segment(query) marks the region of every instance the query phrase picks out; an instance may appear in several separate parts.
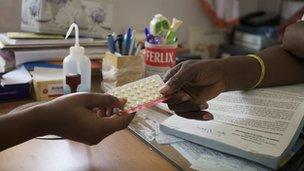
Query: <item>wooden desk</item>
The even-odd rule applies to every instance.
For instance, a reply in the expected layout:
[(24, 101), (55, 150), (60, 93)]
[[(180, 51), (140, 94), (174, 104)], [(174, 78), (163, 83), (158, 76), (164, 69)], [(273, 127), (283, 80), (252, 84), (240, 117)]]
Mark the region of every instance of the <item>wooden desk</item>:
[[(89, 146), (67, 140), (42, 140), (34, 139), (6, 150), (0, 153), (0, 171), (25, 170), (49, 170), (53, 171), (60, 170), (101, 170), (105, 171), (122, 170), (164, 170), (168, 171), (173, 170), (177, 170), (176, 168), (151, 149), (135, 136), (127, 130), (122, 130), (108, 137), (96, 146)], [(16, 107), (34, 101), (32, 100), (23, 100), (14, 102), (0, 103), (0, 115), (8, 112)], [(92, 83), (94, 91), (98, 91), (100, 80), (95, 78)]]

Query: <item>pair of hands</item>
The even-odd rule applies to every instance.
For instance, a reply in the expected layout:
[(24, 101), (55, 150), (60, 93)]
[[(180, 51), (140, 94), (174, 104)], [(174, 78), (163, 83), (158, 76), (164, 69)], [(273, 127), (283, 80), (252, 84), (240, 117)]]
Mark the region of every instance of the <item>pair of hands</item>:
[[(122, 129), (126, 128), (133, 118), (135, 114), (124, 114), (120, 115), (114, 111), (122, 110), (126, 100), (117, 98), (110, 95), (95, 93), (75, 93), (68, 95), (59, 97), (51, 101), (38, 106), (40, 128), (43, 130), (43, 135), (48, 134), (53, 134), (76, 141), (91, 145), (96, 144), (109, 135)], [(170, 109), (175, 111), (179, 115), (186, 117), (202, 116), (202, 120), (209, 120), (213, 118), (211, 114), (202, 113), (201, 110), (208, 107), (206, 102), (225, 90), (225, 81), (221, 66), (216, 60), (195, 61), (188, 61), (179, 64), (173, 68), (166, 74), (165, 79), (166, 85), (160, 91), (165, 95), (169, 95), (172, 97), (167, 102)]]
[[(35, 107), (26, 111), (16, 114), (16, 117), (1, 117), (6, 122), (16, 123), (17, 118), (25, 113), (35, 115), (32, 117), (22, 117), (19, 124), (25, 123), (23, 128), (25, 133), (20, 135), (21, 138), (17, 139), (12, 132), (4, 131), (3, 135), (8, 137), (6, 147), (22, 142), (36, 136), (49, 134), (53, 134), (73, 140), (91, 145), (98, 143), (107, 136), (119, 130), (126, 128), (133, 118), (135, 114), (121, 115), (116, 114), (113, 109), (122, 109), (126, 101), (109, 95), (94, 93), (76, 93), (60, 97), (54, 100)], [(221, 60), (192, 60), (181, 63), (170, 70), (165, 76), (166, 85), (160, 90), (163, 95), (172, 96), (167, 102), (170, 109), (176, 112), (175, 113), (184, 117), (206, 120), (214, 119), (212, 115), (208, 113), (203, 113), (202, 110), (208, 107), (207, 101), (215, 97), (224, 91), (235, 89), (243, 89), (249, 86), (248, 84), (256, 77), (251, 72), (259, 66), (255, 64), (249, 68), (240, 65), (240, 61), (244, 64), (249, 64), (254, 62), (246, 61), (240, 59), (236, 60), (231, 59), (230, 63), (226, 63)], [(284, 36), (282, 48), (297, 57), (304, 57), (304, 50), (300, 46), (304, 39), (300, 39), (304, 34), (303, 30), (304, 26), (303, 22), (299, 22), (288, 27)], [(242, 86), (240, 86), (239, 77), (235, 78), (235, 73), (243, 76)], [(33, 136), (24, 135), (28, 132), (34, 132), (37, 131)], [(5, 128), (9, 127), (13, 124), (1, 124)], [(246, 76), (242, 71), (249, 71)], [(12, 130), (19, 130), (13, 126)], [(26, 131), (29, 127), (31, 124), (30, 131)], [(230, 65), (232, 60), (235, 65)], [(232, 71), (233, 74), (226, 74)]]

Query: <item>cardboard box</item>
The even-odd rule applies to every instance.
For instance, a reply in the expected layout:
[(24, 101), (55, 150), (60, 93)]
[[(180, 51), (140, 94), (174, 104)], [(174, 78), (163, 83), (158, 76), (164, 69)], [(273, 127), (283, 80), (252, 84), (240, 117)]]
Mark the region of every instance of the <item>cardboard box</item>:
[(38, 81), (34, 80), (33, 82), (35, 93), (35, 98), (37, 101), (41, 101), (50, 100), (62, 95), (63, 95), (63, 80), (42, 81)]
[(111, 29), (112, 19), (112, 5), (108, 4), (102, 4), (101, 2), (92, 0), (22, 0), (22, 4), (21, 29), (25, 31), (29, 31), (33, 32), (42, 33), (65, 34), (69, 27), (72, 23), (76, 23), (79, 27), (81, 36), (100, 37), (98, 38), (106, 37), (106, 35), (110, 33)]
[(63, 95), (63, 73), (62, 69), (54, 68), (53, 68), (34, 67), (34, 70), (30, 72), (33, 78), (33, 84), (35, 92), (35, 99), (38, 101), (46, 100), (50, 100), (62, 95)]
[(107, 52), (103, 60), (102, 72), (103, 74), (103, 88), (106, 90), (123, 85), (127, 83), (135, 81), (142, 78), (144, 72), (143, 57), (142, 55), (136, 56), (117, 56), (109, 52)]

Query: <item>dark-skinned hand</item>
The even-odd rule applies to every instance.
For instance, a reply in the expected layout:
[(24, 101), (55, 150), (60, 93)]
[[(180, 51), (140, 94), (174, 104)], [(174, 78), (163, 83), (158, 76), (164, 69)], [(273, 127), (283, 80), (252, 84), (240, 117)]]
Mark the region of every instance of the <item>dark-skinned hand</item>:
[(222, 70), (221, 63), (217, 60), (190, 60), (184, 62), (177, 65), (167, 72), (164, 77), (165, 85), (160, 91), (163, 95), (170, 96), (172, 97), (166, 101), (169, 108), (179, 115), (185, 117), (193, 117), (196, 115), (202, 115), (203, 120), (210, 120), (214, 117), (209, 113), (203, 112), (201, 111), (209, 107), (208, 106), (207, 101), (217, 96), (222, 92), (225, 91), (225, 78), (224, 74)]

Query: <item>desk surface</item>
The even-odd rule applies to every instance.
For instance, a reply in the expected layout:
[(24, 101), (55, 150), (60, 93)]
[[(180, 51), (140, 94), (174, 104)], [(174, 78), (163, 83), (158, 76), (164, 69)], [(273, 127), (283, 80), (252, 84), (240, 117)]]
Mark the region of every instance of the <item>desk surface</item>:
[[(67, 140), (42, 140), (34, 139), (6, 150), (0, 153), (0, 171), (17, 170), (98, 170), (102, 170), (106, 171), (119, 170), (177, 170), (176, 168), (151, 149), (134, 135), (127, 130), (122, 130), (108, 137), (96, 146), (89, 146)], [(0, 115), (8, 112), (16, 107), (34, 101), (32, 100), (23, 100), (14, 102), (0, 103)], [(93, 90), (97, 92), (100, 83), (98, 79), (94, 79), (93, 84)]]

